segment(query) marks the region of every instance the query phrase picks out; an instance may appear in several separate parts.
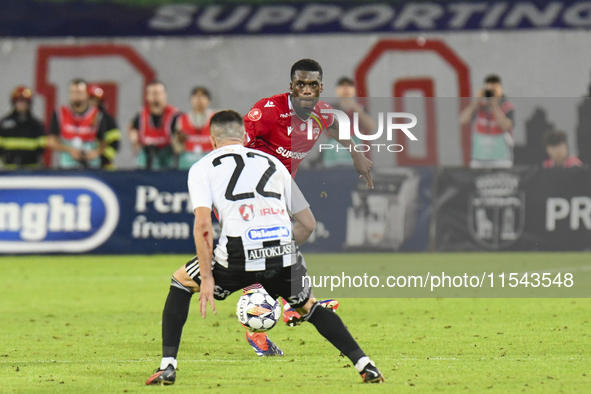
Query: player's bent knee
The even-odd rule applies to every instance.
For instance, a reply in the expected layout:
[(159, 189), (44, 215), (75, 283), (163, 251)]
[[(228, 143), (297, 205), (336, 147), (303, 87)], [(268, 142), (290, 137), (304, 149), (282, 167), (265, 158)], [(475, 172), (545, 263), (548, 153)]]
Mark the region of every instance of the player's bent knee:
[(189, 276), (183, 264), (173, 275), (173, 279), (175, 279), (183, 286), (187, 288), (194, 293), (199, 292), (200, 288), (198, 284)]

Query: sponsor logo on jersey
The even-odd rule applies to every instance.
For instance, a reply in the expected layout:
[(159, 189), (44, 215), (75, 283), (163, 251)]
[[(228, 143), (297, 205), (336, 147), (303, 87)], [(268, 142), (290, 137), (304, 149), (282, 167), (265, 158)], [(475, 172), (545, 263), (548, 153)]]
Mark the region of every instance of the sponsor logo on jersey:
[(245, 221), (249, 221), (254, 218), (254, 212), (253, 205), (251, 204), (244, 204), (240, 206), (239, 211), (242, 217)]
[(291, 237), (291, 230), (286, 226), (274, 226), (276, 227), (260, 228), (256, 228), (247, 230), (247, 236), (250, 240), (254, 241), (263, 240), (274, 239), (286, 237)]
[(287, 135), (290, 136), (293, 130), (293, 127), (292, 126), (288, 126), (287, 129)]
[(278, 147), (276, 150), (276, 154), (277, 153), (283, 157), (288, 158), (299, 160), (302, 160), (307, 156), (308, 152), (293, 152), (282, 147)]
[(269, 208), (263, 208), (259, 210), (261, 216), (277, 215), (278, 214), (282, 215), (285, 214), (285, 209)]
[(288, 118), (296, 114), (295, 112), (296, 111), (292, 109), (291, 108), (289, 113), (286, 113), (280, 114), (281, 119), (282, 118)]
[(268, 258), (278, 257), (295, 253), (295, 246), (294, 242), (289, 244), (271, 246), (255, 249), (251, 249), (247, 250), (247, 256), (248, 260), (255, 260), (259, 259)]
[(252, 108), (247, 115), (249, 119), (253, 121), (257, 121), (261, 119), (262, 115), (262, 111), (258, 108)]
[(0, 250), (4, 253), (33, 253), (58, 252), (81, 253), (95, 249), (106, 241), (116, 228), (119, 218), (119, 202), (113, 191), (101, 181), (86, 177), (37, 176), (23, 177), (14, 176), (0, 178)]
[(263, 106), (266, 108), (271, 107), (275, 107), (274, 103), (272, 102), (274, 101), (267, 101), (267, 103)]

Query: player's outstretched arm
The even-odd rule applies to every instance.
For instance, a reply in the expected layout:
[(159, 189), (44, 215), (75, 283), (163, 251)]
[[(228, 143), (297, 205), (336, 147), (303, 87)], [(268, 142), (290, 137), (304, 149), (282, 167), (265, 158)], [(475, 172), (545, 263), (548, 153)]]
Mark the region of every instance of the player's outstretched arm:
[(292, 215), (292, 217), (295, 221), (293, 232), (295, 240), (297, 245), (303, 244), (311, 235), (315, 228), (316, 222), (313, 214), (309, 207), (305, 209)]
[(366, 181), (368, 189), (373, 189), (373, 183), (371, 175), (371, 169), (373, 165), (373, 162), (367, 158), (366, 158), (364, 154), (353, 149), (355, 144), (352, 139), (345, 139), (343, 140), (339, 139), (339, 127), (337, 119), (334, 119), (333, 124), (329, 127), (327, 131), (330, 136), (336, 140), (347, 149), (350, 153), (354, 163), (355, 168)]
[(200, 270), (201, 281), (200, 290), (200, 309), (202, 317), (205, 318), (207, 305), (209, 303), (215, 315), (217, 312), (215, 306), (213, 293), (215, 285), (212, 272), (213, 238), (213, 228), (211, 218), (211, 209), (203, 207), (197, 207), (194, 211), (195, 217), (194, 232), (194, 236)]

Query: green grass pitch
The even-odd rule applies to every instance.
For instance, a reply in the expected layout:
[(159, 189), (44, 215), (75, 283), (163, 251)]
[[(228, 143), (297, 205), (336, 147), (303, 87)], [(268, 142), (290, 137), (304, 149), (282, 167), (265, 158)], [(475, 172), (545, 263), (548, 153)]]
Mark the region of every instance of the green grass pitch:
[[(192, 393), (204, 391), (241, 393), (258, 392), (368, 392), (407, 393), (588, 392), (591, 385), (590, 335), (591, 299), (342, 299), (338, 312), (359, 342), (387, 377), (384, 385), (363, 385), (354, 369), (309, 323), (293, 329), (280, 324), (268, 334), (286, 352), (283, 358), (259, 359), (244, 340), (244, 333), (235, 316), (236, 294), (224, 302), (217, 302), (218, 313), (201, 320), (195, 296), (181, 345), (177, 383), (170, 387), (145, 387), (144, 381), (160, 363), (161, 314), (172, 274), (189, 256), (0, 257), (0, 393)], [(307, 255), (308, 266), (327, 264), (359, 264), (359, 255)], [(433, 259), (468, 258), (461, 255), (439, 254), (411, 255), (383, 255), (382, 259)], [(563, 253), (555, 255), (567, 260), (571, 254)], [(513, 254), (502, 254), (504, 260), (514, 258)], [(575, 258), (590, 258), (579, 253)], [(533, 259), (542, 255), (528, 254)]]

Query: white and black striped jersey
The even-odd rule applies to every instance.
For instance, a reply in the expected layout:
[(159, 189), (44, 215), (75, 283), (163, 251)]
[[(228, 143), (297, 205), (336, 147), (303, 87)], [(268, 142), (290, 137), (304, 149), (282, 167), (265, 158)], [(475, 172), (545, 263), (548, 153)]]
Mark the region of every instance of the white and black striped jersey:
[(213, 151), (193, 165), (189, 171), (188, 186), (193, 208), (204, 207), (216, 209), (222, 230), (218, 244), (214, 252), (214, 261), (228, 268), (249, 271), (256, 271), (289, 266), (296, 260), (292, 258), (296, 250), (292, 234), (292, 225), (290, 217), (292, 204), (294, 213), (301, 211), (309, 206), (293, 181), (288, 171), (280, 161), (271, 155), (236, 144), (224, 146)]

